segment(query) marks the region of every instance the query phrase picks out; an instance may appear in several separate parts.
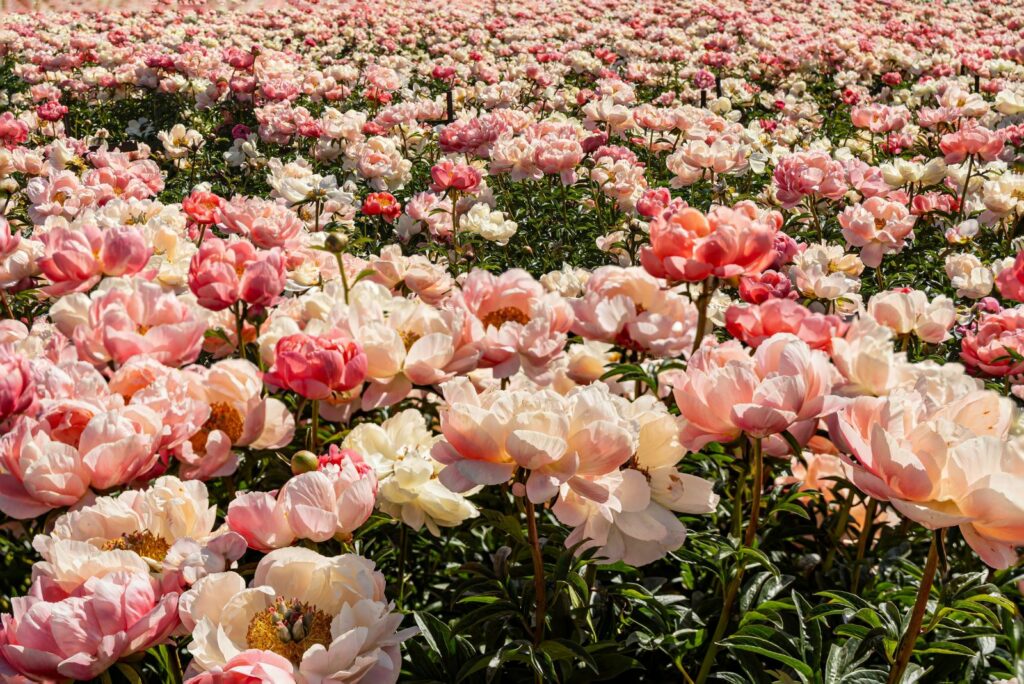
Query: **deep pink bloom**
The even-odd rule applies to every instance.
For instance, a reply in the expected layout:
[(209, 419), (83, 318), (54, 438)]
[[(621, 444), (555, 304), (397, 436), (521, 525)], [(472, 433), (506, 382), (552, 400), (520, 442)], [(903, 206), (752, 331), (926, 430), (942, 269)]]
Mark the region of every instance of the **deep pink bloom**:
[(344, 337), (336, 331), (331, 335), (313, 336), (300, 333), (281, 338), (276, 345), (274, 363), (265, 378), (267, 383), (293, 391), (309, 399), (326, 399), (337, 393), (343, 393), (363, 383), (369, 363), (361, 345)]
[(13, 148), (27, 141), (29, 133), (28, 125), (14, 116), (11, 112), (7, 111), (0, 115), (0, 141), (8, 149)]
[(400, 215), (402, 210), (401, 205), (398, 201), (391, 193), (385, 192), (376, 192), (368, 194), (362, 205), (362, 211), (366, 216), (379, 215), (389, 222), (393, 221)]
[(776, 298), (796, 300), (799, 296), (792, 286), (792, 282), (788, 276), (773, 270), (766, 270), (760, 274), (740, 278), (739, 288), (739, 294), (742, 300), (752, 304), (760, 304), (768, 300)]
[(961, 343), (961, 360), (968, 369), (978, 374), (995, 377), (1024, 374), (1024, 308), (1018, 307), (985, 315), (978, 321), (976, 330), (967, 331)]

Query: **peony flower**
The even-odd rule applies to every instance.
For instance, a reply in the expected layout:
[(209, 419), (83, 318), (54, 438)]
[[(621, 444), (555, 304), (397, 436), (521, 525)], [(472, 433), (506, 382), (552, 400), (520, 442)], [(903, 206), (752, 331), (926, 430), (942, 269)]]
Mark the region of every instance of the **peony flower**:
[[(72, 338), (81, 358), (99, 366), (111, 362), (120, 366), (136, 355), (146, 355), (167, 365), (178, 366), (195, 361), (201, 349), (206, 326), (192, 305), (154, 283), (137, 278), (118, 280), (107, 290), (94, 293), (88, 300), (82, 295), (72, 295), (81, 299), (68, 301), (68, 309), (78, 309), (74, 319), (69, 318), (66, 325), (57, 319), (57, 328)], [(55, 315), (56, 305), (50, 312)]]
[(161, 574), (164, 588), (171, 590), (193, 583), (210, 572), (222, 572), (245, 552), (245, 542), (240, 536), (223, 528), (215, 528), (216, 506), (211, 506), (205, 484), (197, 481), (182, 481), (175, 477), (165, 476), (153, 481), (147, 490), (129, 490), (116, 496), (99, 497), (93, 504), (64, 514), (56, 520), (50, 533), (36, 536), (32, 544), (45, 561), (35, 564), (33, 577), (46, 577), (67, 594), (71, 594), (90, 577), (102, 574), (104, 569), (139, 568), (146, 572), (151, 568)]
[(478, 339), (483, 351), (479, 367), (492, 369), (493, 377), (502, 378), (512, 376), (521, 368), (536, 382), (543, 384), (550, 382), (551, 363), (562, 354), (573, 319), (572, 309), (558, 294), (545, 292), (544, 287), (523, 270), (511, 269), (497, 276), (480, 269), (474, 269), (466, 277), (461, 290), (446, 303), (448, 307), (465, 312), (472, 320), (471, 334)]
[(725, 321), (726, 327), (730, 334), (750, 346), (756, 348), (766, 339), (777, 333), (792, 333), (808, 344), (811, 349), (829, 350), (831, 346), (832, 338), (840, 336), (845, 332), (847, 326), (838, 316), (815, 313), (803, 306), (789, 299), (769, 299), (762, 304), (749, 306), (732, 305), (726, 310)]
[(607, 497), (607, 489), (591, 480), (618, 468), (635, 452), (635, 428), (621, 417), (623, 400), (609, 394), (606, 386), (596, 384), (574, 390), (566, 398), (550, 390), (535, 392), (491, 389), (479, 394), (466, 379), (456, 379), (442, 386), (447, 405), (441, 410), (441, 430), (446, 439), (433, 446), (432, 456), (447, 466), (440, 474), (441, 482), (454, 491), (465, 492), (479, 485), (501, 484), (510, 480), (518, 467), (528, 471), (525, 493), (535, 504), (546, 501), (556, 494), (562, 484), (567, 484), (586, 496), (601, 500)]
[(683, 419), (680, 441), (686, 448), (695, 451), (712, 441), (730, 442), (745, 434), (759, 439), (789, 430), (799, 423), (814, 420), (834, 410), (830, 394), (835, 372), (823, 352), (810, 349), (806, 343), (792, 334), (778, 333), (763, 341), (752, 357), (736, 340), (700, 349), (691, 358), (685, 371), (672, 376), (673, 393)]
[(782, 157), (776, 165), (773, 175), (776, 193), (779, 200), (786, 209), (792, 209), (806, 197), (815, 202), (821, 199), (827, 199), (835, 201), (842, 199), (848, 190), (845, 170), (842, 163), (831, 158), (827, 152), (817, 150), (797, 153)]
[(761, 217), (752, 202), (741, 202), (732, 208), (714, 207), (706, 217), (695, 209), (670, 206), (652, 220), (650, 225), (651, 243), (641, 251), (641, 262), (646, 270), (654, 276), (675, 281), (698, 282), (710, 276), (726, 278), (759, 274), (771, 265), (775, 257), (773, 246), (777, 226), (781, 224), (781, 216)]
[(52, 284), (44, 289), (47, 294), (54, 296), (90, 290), (104, 275), (115, 276), (137, 274), (146, 264), (151, 254), (140, 231), (130, 227), (118, 227), (103, 232), (90, 224), (78, 229), (56, 227), (41, 236), (45, 251), (38, 263), (40, 269)]
[(32, 377), (32, 369), (28, 358), (14, 350), (14, 345), (0, 343), (0, 426), (12, 416), (29, 412), (36, 404), (37, 394)]
[(1014, 376), (1024, 372), (1024, 306), (984, 315), (977, 321), (975, 329), (966, 331), (961, 342), (961, 359), (967, 368), (973, 372), (992, 377)]
[(351, 681), (396, 682), (400, 672), (400, 643), (414, 634), (416, 629), (396, 631), (402, 618), (384, 599), (384, 575), (374, 570), (373, 562), (352, 553), (329, 558), (305, 548), (285, 548), (270, 553), (258, 563), (251, 587), (247, 588), (242, 577), (232, 572), (208, 575), (181, 596), (179, 610), (184, 626), (194, 634), (188, 648), (193, 657), (191, 671), (198, 674), (221, 671), (242, 654), (257, 651), (277, 654), (291, 663), (291, 675), (300, 681)]
[(881, 264), (882, 255), (902, 251), (907, 239), (913, 239), (913, 228), (917, 217), (911, 215), (903, 204), (886, 200), (880, 197), (872, 197), (859, 204), (847, 207), (838, 217), (844, 237), (849, 245), (861, 247), (860, 256), (865, 265), (876, 268)]
[(121, 571), (89, 579), (69, 596), (54, 600), (45, 599), (41, 581), (35, 582), (28, 595), (11, 599), (13, 613), (0, 617), (0, 658), (19, 673), (36, 681), (89, 680), (102, 674), (123, 657), (142, 652), (164, 641), (178, 626), (178, 593), (161, 591), (156, 580), (143, 573)]
[(940, 148), (945, 156), (944, 160), (946, 164), (957, 164), (962, 162), (970, 156), (979, 158), (984, 161), (989, 162), (995, 160), (1002, 151), (1004, 146), (1004, 140), (996, 133), (980, 126), (964, 126), (957, 131), (943, 135), (940, 141)]
[(211, 225), (217, 220), (220, 209), (224, 203), (223, 199), (212, 192), (204, 191), (194, 191), (182, 201), (182, 209), (193, 222), (202, 225)]
[(997, 568), (1010, 567), (1016, 560), (1015, 546), (1024, 545), (1024, 509), (1005, 494), (1024, 482), (1024, 460), (1019, 449), (1006, 445), (1006, 432), (1010, 421), (993, 419), (1013, 409), (999, 409), (1008, 400), (986, 390), (974, 390), (937, 406), (923, 399), (917, 390), (881, 398), (861, 397), (852, 400), (829, 419), (830, 434), (840, 449), (849, 455), (849, 478), (858, 488), (877, 499), (889, 502), (900, 514), (930, 529), (960, 526), (966, 540), (985, 562)]
[(252, 649), (241, 652), (229, 660), (222, 666), (214, 667), (185, 681), (185, 684), (295, 684), (291, 661), (276, 653)]
[(281, 338), (276, 344), (274, 362), (265, 379), (268, 384), (295, 392), (306, 398), (317, 400), (326, 399), (336, 394), (348, 391), (362, 383), (367, 373), (367, 358), (363, 349), (357, 342), (345, 339), (336, 333), (316, 336), (296, 334)]
[(940, 294), (930, 302), (924, 292), (907, 288), (879, 292), (868, 301), (868, 312), (875, 320), (889, 328), (898, 335), (916, 334), (923, 341), (934, 344), (941, 343), (949, 337), (949, 331), (956, 321), (956, 311), (952, 300)]
[(698, 315), (696, 307), (684, 297), (672, 291), (664, 289), (659, 281), (642, 269), (607, 266), (596, 270), (586, 282), (582, 297), (570, 301), (574, 314), (573, 332), (589, 339), (608, 342), (632, 350), (641, 350), (655, 357), (664, 358), (687, 354), (692, 349)]
[(368, 519), (373, 510), (377, 489), (377, 480), (373, 468), (364, 462), (360, 455), (349, 449), (340, 450), (332, 444), (329, 452), (320, 457), (317, 470), (300, 474), (289, 479), (275, 497), (261, 492), (240, 493), (229, 505), (227, 522), (231, 529), (241, 535), (251, 547), (264, 551), (289, 545), (296, 539), (308, 539), (315, 542), (322, 542), (334, 538), (350, 540), (353, 532)]
[(12, 426), (0, 438), (0, 511), (14, 518), (27, 519), (40, 516), (56, 508), (74, 505), (87, 495), (91, 479), (90, 470), (75, 447), (52, 439), (47, 432), (45, 425), (23, 416), (15, 420)]
[(479, 514), (476, 507), (461, 494), (452, 491), (443, 485), (438, 477), (444, 466), (430, 455), (431, 448), (440, 438), (430, 433), (424, 416), (416, 409), (406, 409), (379, 424), (360, 423), (345, 438), (342, 446), (362, 454), (364, 461), (374, 468), (378, 481), (377, 503), (381, 510), (417, 531), (425, 525), (432, 535), (439, 536), (441, 527), (454, 527)]

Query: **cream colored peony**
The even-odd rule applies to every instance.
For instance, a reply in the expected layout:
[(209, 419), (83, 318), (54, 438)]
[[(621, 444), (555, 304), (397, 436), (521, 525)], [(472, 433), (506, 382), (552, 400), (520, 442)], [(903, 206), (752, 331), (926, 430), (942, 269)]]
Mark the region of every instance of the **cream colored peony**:
[(359, 452), (374, 469), (378, 479), (378, 505), (381, 510), (416, 530), (424, 526), (435, 536), (440, 534), (440, 527), (456, 527), (466, 520), (478, 516), (478, 510), (464, 495), (451, 491), (440, 482), (438, 475), (445, 466), (430, 456), (430, 450), (439, 437), (431, 434), (421, 413), (414, 409), (407, 409), (379, 424), (363, 423), (355, 427), (345, 438), (342, 446)]
[(246, 546), (242, 537), (223, 526), (216, 527), (216, 506), (210, 505), (206, 485), (199, 481), (182, 481), (172, 475), (157, 478), (146, 491), (130, 490), (115, 496), (99, 497), (94, 504), (60, 515), (49, 534), (35, 536), (33, 545), (43, 558), (33, 569), (33, 577), (47, 577), (66, 593), (70, 593), (91, 577), (127, 569), (160, 573), (167, 590), (194, 583), (208, 573), (223, 571), (244, 553)]
[(180, 597), (179, 614), (185, 628), (192, 631), (193, 639), (188, 648), (193, 658), (188, 675), (220, 668), (246, 650), (271, 651), (291, 661), (295, 680), (301, 684), (337, 684), (357, 682), (384, 684), (397, 681), (401, 669), (400, 643), (414, 634), (416, 628), (397, 631), (402, 618), (384, 598), (385, 577), (374, 569), (373, 561), (351, 553), (329, 558), (308, 549), (289, 547), (272, 552), (259, 562), (250, 588), (239, 574), (231, 572), (209, 575)]

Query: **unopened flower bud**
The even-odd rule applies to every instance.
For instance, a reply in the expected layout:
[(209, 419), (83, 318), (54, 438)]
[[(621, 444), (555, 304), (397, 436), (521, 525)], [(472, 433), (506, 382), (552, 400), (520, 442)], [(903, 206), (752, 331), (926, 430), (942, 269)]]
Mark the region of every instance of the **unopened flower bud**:
[(307, 472), (317, 471), (319, 465), (319, 461), (317, 456), (313, 453), (307, 450), (302, 450), (294, 454), (291, 460), (291, 467), (293, 475), (298, 475)]

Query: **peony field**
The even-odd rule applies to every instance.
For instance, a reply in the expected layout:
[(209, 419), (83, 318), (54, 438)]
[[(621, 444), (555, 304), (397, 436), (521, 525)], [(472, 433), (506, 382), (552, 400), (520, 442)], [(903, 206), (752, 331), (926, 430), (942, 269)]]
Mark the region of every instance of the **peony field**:
[(23, 0), (0, 9), (0, 681), (4, 684), (1024, 684), (1024, 136), (1024, 5), (1021, 0), (348, 0), (70, 2)]

